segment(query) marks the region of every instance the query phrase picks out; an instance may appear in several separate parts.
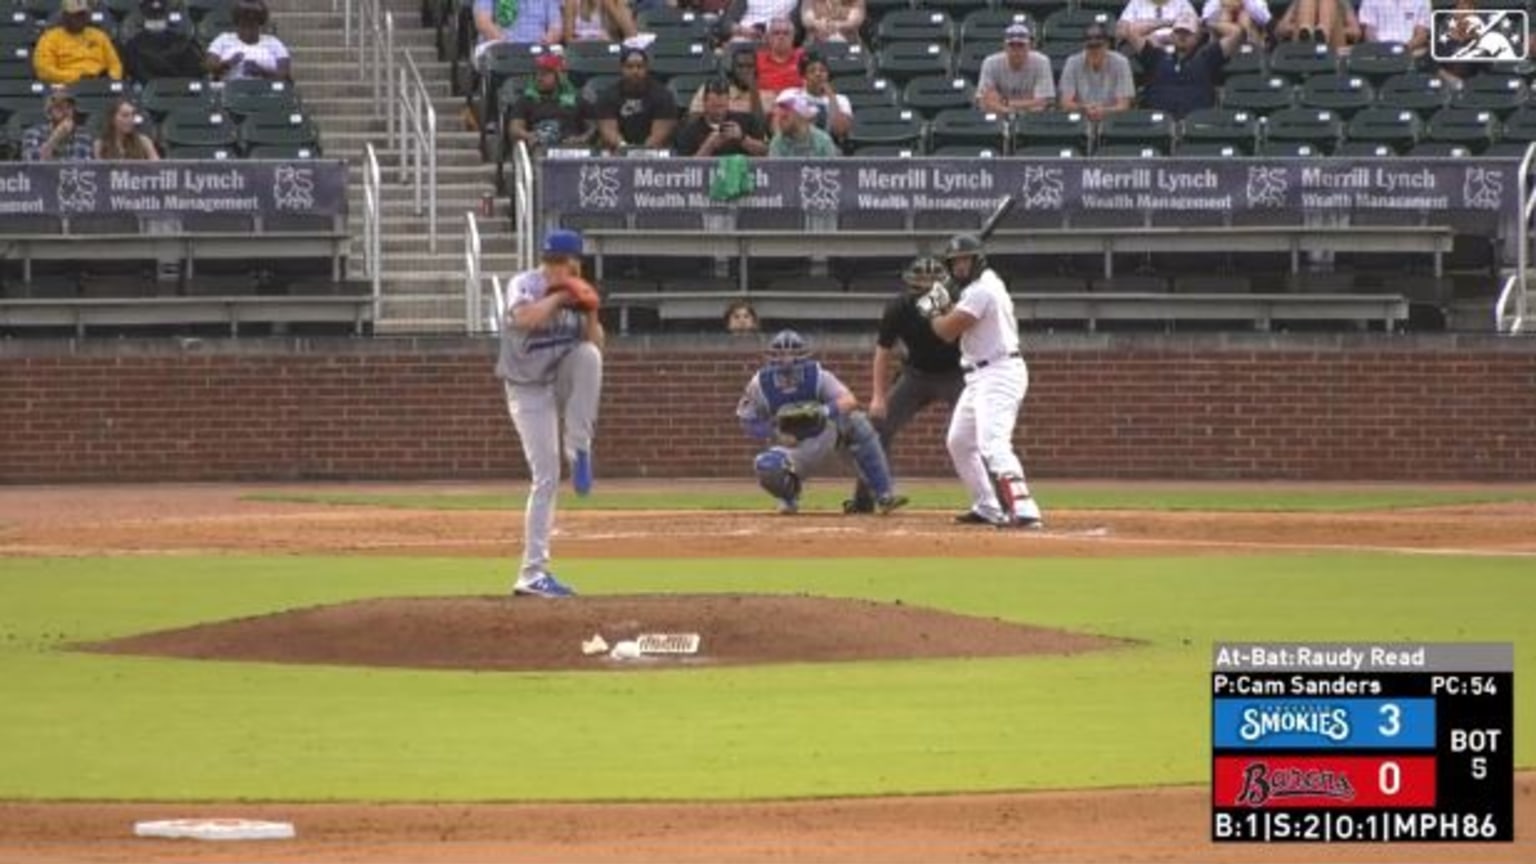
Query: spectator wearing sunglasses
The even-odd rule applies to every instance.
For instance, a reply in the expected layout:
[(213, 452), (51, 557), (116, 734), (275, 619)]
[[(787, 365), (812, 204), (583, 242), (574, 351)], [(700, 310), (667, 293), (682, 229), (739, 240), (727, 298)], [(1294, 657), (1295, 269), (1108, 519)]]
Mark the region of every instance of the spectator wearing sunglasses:
[(1126, 110), (1131, 107), (1135, 94), (1134, 82), (1130, 63), (1124, 55), (1109, 48), (1109, 30), (1101, 24), (1095, 23), (1086, 28), (1084, 35), (1084, 49), (1066, 59), (1058, 89), (1061, 109), (1068, 111), (1080, 111), (1096, 124), (1107, 114)]

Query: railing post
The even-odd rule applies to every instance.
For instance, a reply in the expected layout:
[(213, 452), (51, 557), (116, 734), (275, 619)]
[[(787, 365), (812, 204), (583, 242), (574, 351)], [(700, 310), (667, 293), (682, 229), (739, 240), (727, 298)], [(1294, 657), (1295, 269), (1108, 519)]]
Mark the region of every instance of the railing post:
[(429, 95), (423, 90), (422, 96), (425, 106), (427, 121), (427, 151), (429, 227), (430, 233), (429, 250), (435, 253), (437, 249), (438, 232), (437, 223), (438, 200), (437, 177), (438, 172), (437, 157), (437, 121), (435, 109), (431, 104)]

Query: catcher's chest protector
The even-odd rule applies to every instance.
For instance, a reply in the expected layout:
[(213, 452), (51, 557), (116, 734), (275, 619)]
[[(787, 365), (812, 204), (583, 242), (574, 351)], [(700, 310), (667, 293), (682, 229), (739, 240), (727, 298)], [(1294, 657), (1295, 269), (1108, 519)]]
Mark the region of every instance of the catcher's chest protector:
[(802, 359), (788, 366), (771, 366), (763, 368), (759, 373), (759, 385), (764, 398), (767, 402), (770, 414), (776, 413), (782, 406), (808, 402), (819, 401), (819, 363)]

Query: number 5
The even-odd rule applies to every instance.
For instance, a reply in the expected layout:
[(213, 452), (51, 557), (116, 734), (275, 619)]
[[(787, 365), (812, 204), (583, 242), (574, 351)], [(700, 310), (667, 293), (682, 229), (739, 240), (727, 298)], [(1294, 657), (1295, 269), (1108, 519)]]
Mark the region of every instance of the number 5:
[(1395, 737), (1401, 732), (1401, 707), (1393, 703), (1388, 703), (1380, 706), (1379, 713), (1384, 717), (1377, 730), (1384, 737)]

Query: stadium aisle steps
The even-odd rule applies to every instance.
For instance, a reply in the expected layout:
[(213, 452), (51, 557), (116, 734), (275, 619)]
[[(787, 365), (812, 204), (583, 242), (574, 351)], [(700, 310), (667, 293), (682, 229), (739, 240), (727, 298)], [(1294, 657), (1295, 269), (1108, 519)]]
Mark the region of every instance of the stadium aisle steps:
[[(398, 143), (387, 138), (384, 107), (373, 100), (372, 82), (359, 75), (356, 47), (346, 48), (341, 14), (331, 12), (325, 0), (268, 0), (280, 32), (292, 52), (295, 79), (306, 108), (320, 125), (325, 155), (350, 161), (350, 230), (355, 239), (349, 277), (362, 279), (363, 192), (362, 167), (365, 144), (373, 143), (384, 174), (382, 311), (375, 328), (378, 333), (454, 332), (463, 330), (463, 212), (478, 209), (483, 195), (494, 192), (493, 168), (481, 160), (476, 133), (462, 131), (460, 112), (464, 102), (451, 96), (448, 64), (437, 59), (433, 32), (421, 26), (419, 0), (382, 0), (385, 10), (394, 13), (396, 51), (411, 51), (438, 115), (438, 252), (428, 252), (428, 224), (425, 213), (415, 214), (413, 186), (398, 181)], [(486, 271), (505, 275), (512, 270), (512, 240), (503, 197), (498, 204), (499, 218), (480, 221)]]

